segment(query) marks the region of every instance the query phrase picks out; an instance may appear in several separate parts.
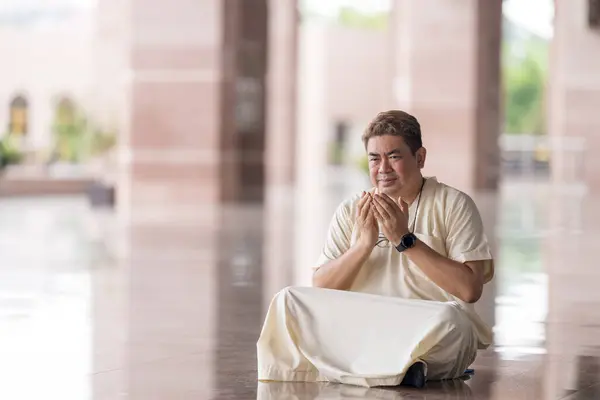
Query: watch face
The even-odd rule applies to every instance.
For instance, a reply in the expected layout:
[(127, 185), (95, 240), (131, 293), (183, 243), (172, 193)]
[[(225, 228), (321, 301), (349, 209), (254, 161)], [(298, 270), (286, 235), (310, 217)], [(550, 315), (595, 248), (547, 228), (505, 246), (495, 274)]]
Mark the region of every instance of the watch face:
[(416, 237), (413, 235), (406, 235), (402, 240), (402, 245), (407, 248), (410, 248), (414, 246)]

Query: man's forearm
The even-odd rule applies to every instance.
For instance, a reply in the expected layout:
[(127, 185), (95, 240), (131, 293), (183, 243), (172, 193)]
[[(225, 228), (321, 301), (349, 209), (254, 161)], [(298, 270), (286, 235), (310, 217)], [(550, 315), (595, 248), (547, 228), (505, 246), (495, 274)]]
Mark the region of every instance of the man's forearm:
[(450, 259), (441, 255), (421, 241), (417, 241), (413, 248), (405, 250), (405, 254), (435, 283), (444, 290), (466, 302), (472, 303), (478, 300), (481, 295), (483, 284), (481, 281), (481, 277), (474, 273), (468, 266)]
[(357, 243), (340, 257), (325, 264), (318, 268), (313, 275), (313, 285), (317, 287), (341, 290), (348, 290), (352, 285), (361, 268), (371, 253), (374, 248)]

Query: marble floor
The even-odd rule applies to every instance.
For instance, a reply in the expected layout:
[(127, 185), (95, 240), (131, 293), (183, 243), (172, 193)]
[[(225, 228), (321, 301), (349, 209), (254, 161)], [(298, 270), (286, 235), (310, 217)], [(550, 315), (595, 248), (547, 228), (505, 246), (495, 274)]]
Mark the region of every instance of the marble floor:
[(470, 379), (430, 384), (423, 390), (404, 388), (372, 389), (330, 384), (257, 383), (255, 344), (270, 297), (285, 285), (310, 283), (310, 264), (316, 260), (333, 209), (344, 196), (356, 189), (336, 179), (319, 187), (299, 191), (271, 190), (265, 205), (215, 207), (193, 215), (198, 218), (158, 218), (150, 211), (137, 210), (124, 221), (108, 210), (91, 209), (83, 197), (12, 198), (0, 199), (0, 398), (5, 399), (222, 399), (589, 399), (600, 398), (600, 306), (599, 275), (594, 256), (600, 234), (600, 202), (576, 186), (556, 188), (546, 184), (507, 182), (498, 194), (475, 193), (497, 256), (497, 274), (477, 308), (495, 329), (496, 345), (480, 354), (474, 365), (475, 373)]

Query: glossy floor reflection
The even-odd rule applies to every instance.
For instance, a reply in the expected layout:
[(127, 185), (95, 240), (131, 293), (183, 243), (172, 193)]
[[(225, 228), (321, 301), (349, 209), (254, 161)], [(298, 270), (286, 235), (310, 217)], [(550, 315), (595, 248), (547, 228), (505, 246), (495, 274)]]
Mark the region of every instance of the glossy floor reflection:
[(496, 347), (481, 353), (474, 366), (476, 374), (468, 380), (428, 384), (425, 390), (404, 388), (368, 389), (331, 384), (263, 383), (256, 382), (256, 340), (271, 296), (287, 284), (308, 284), (311, 263), (316, 259), (330, 216), (339, 200), (360, 186), (360, 180), (334, 180), (319, 187), (303, 188), (301, 202), (284, 190), (271, 190), (267, 206), (223, 207), (202, 214), (202, 218), (164, 221), (139, 216), (129, 226), (109, 212), (90, 209), (84, 198), (2, 199), (0, 208), (0, 398), (13, 399), (323, 399), (365, 398), (388, 399), (600, 399), (600, 298), (595, 253), (600, 233), (599, 201), (572, 190), (561, 190), (544, 185), (506, 183), (500, 195), (480, 193), (473, 195), (481, 209), (498, 258), (496, 279), (479, 306), (484, 318), (495, 325)]

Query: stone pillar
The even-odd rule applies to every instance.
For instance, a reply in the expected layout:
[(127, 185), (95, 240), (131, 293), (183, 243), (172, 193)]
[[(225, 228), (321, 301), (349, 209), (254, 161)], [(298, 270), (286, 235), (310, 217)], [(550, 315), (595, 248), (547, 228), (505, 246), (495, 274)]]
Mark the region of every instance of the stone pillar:
[[(600, 298), (595, 284), (598, 280), (597, 261), (599, 215), (598, 208), (600, 189), (600, 160), (596, 159), (600, 146), (600, 120), (597, 115), (600, 104), (600, 27), (594, 25), (596, 17), (591, 13), (597, 3), (586, 0), (555, 0), (554, 36), (551, 47), (548, 120), (550, 137), (552, 141), (552, 193), (548, 196), (549, 212), (549, 234), (545, 240), (545, 263), (548, 276), (548, 314), (546, 324), (546, 346), (552, 361), (546, 364), (544, 382), (546, 398), (565, 396), (573, 391), (590, 385), (584, 381), (590, 377), (589, 356), (597, 356), (599, 328), (591, 322), (599, 319), (598, 305)], [(566, 237), (571, 245), (558, 246)]]
[(266, 184), (264, 207), (264, 228), (262, 284), (263, 305), (261, 321), (274, 294), (292, 283), (291, 279), (295, 256), (294, 248), (290, 244), (294, 243), (293, 228), (294, 185), (296, 178), (296, 132), (297, 128), (296, 109), (297, 104), (296, 93), (299, 13), (297, 7), (297, 0), (282, 1), (278, 0), (269, 0), (269, 45), (267, 87), (267, 135), (265, 160), (266, 164)]
[(268, 0), (269, 15), (267, 95), (267, 103), (268, 111), (267, 118), (266, 163), (266, 180), (269, 185), (287, 186), (293, 183), (295, 179), (296, 125), (296, 85), (299, 15), (297, 5), (297, 0)]
[(267, 119), (266, 108), (266, 81), (268, 53), (268, 31), (269, 25), (267, 0), (229, 0), (229, 6), (237, 11), (237, 17), (231, 21), (233, 28), (231, 34), (231, 56), (235, 60), (234, 85), (231, 95), (231, 101), (235, 106), (234, 119), (227, 115), (222, 115), (231, 125), (231, 140), (230, 145), (234, 150), (234, 177), (238, 184), (231, 188), (231, 195), (225, 196), (222, 200), (245, 201), (262, 201), (264, 195), (265, 171), (266, 123)]
[(129, 43), (130, 13), (129, 0), (98, 0), (95, 12), (94, 52), (93, 63), (95, 84), (92, 100), (93, 119), (104, 129), (113, 130), (121, 134), (127, 127), (127, 98), (124, 93), (127, 76), (129, 59)]
[(440, 180), (464, 190), (496, 190), (499, 174), (499, 155), (498, 140), (500, 125), (500, 77), (501, 1), (467, 0), (457, 2), (453, 0), (395, 0), (392, 25), (396, 29), (394, 51), (396, 76), (394, 86), (397, 107), (415, 115), (421, 123), (425, 147), (429, 150), (424, 174), (437, 176)]
[[(415, 115), (421, 124), (424, 146), (429, 150), (424, 173), (470, 194), (479, 207), (494, 254), (497, 260), (499, 244), (494, 232), (497, 212), (497, 198), (494, 193), (497, 189), (499, 177), (500, 89), (500, 56), (502, 8), (501, 1), (467, 0), (395, 0), (391, 26), (393, 30), (395, 67), (394, 93), (397, 107)], [(484, 294), (476, 306), (477, 311), (490, 326), (495, 326), (496, 279), (484, 287)], [(481, 354), (475, 364), (495, 365), (498, 359), (492, 351)]]
[(159, 0), (131, 0), (131, 24), (130, 69), (127, 82), (128, 112), (128, 129), (121, 138), (122, 158), (122, 173), (118, 196), (119, 204), (135, 214), (145, 211), (156, 217), (172, 218), (173, 213), (194, 217), (202, 210), (199, 206), (219, 202), (261, 200), (264, 183), (265, 111), (265, 82), (267, 51), (267, 0), (205, 0), (195, 2), (176, 0), (167, 7)]
[(597, 115), (600, 104), (600, 27), (592, 27), (590, 23), (588, 0), (575, 0), (571, 1), (557, 0), (555, 4), (555, 30), (551, 53), (550, 86), (549, 131), (554, 144), (552, 155), (552, 170), (554, 183), (563, 184), (582, 184), (589, 191), (600, 193), (600, 160), (596, 157), (600, 146), (600, 120)]
[[(220, 229), (225, 226), (235, 232), (238, 223), (249, 227), (244, 220), (224, 219), (218, 203), (261, 199), (264, 186), (265, 110), (265, 83), (267, 52), (267, 0), (175, 0), (167, 4), (158, 0), (128, 0), (121, 5), (128, 18), (126, 44), (128, 58), (122, 93), (124, 101), (126, 127), (119, 137), (120, 161), (117, 205), (126, 233), (123, 258), (127, 260), (128, 290), (125, 301), (128, 305), (126, 333), (129, 350), (125, 356), (126, 390), (133, 397), (159, 396), (174, 388), (160, 376), (174, 375), (174, 386), (204, 398), (220, 381), (211, 372), (219, 355), (214, 349), (218, 345), (214, 335), (221, 322), (214, 313), (220, 310), (214, 304), (233, 271), (220, 268), (219, 252), (221, 243)], [(158, 309), (166, 311), (166, 320), (158, 325), (152, 323)], [(180, 359), (180, 355), (192, 348), (198, 350), (198, 354)], [(183, 324), (195, 335), (181, 335)], [(248, 317), (259, 318), (259, 309)], [(145, 382), (143, 376), (159, 377)]]

